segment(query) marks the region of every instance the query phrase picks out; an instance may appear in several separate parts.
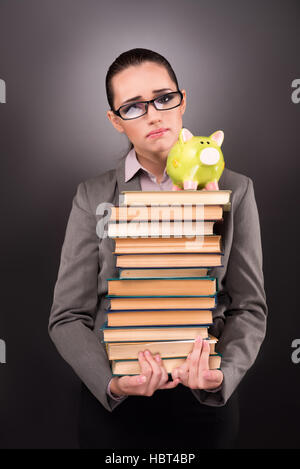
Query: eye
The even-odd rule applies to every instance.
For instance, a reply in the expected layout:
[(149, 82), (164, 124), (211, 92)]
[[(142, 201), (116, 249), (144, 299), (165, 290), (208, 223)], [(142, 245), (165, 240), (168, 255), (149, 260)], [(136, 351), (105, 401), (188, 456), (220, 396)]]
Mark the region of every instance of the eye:
[(122, 108), (122, 114), (128, 117), (132, 116), (130, 115), (134, 115), (137, 113), (141, 113), (139, 112), (143, 111), (143, 103), (141, 103), (137, 102), (129, 105)]
[(175, 97), (172, 95), (165, 95), (161, 96), (162, 97), (156, 99), (156, 102), (163, 104), (170, 102)]
[(207, 140), (207, 144), (210, 144), (209, 140), (208, 142)]
[(202, 141), (199, 143), (204, 144), (204, 142)]

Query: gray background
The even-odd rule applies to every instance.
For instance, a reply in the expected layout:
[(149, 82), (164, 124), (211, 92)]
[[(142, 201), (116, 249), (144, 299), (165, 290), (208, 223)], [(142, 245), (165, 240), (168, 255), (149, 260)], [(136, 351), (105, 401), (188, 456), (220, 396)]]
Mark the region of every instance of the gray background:
[(300, 337), (300, 323), (298, 307), (298, 204), (300, 131), (300, 104), (293, 104), (291, 82), (300, 76), (299, 56), (300, 44), (300, 1), (212, 1), (188, 0), (184, 2), (171, 0), (150, 1), (48, 0), (0, 0), (0, 77), (6, 81), (8, 103), (0, 105), (1, 199), (1, 288), (0, 336), (7, 344), (7, 363), (0, 365), (0, 448), (76, 448), (76, 423), (78, 404), (79, 380), (57, 352), (47, 334), (48, 319), (67, 219), (78, 183), (113, 167), (129, 146), (126, 138), (115, 131), (106, 117), (105, 75), (110, 64), (121, 52), (134, 47), (144, 47), (158, 51), (170, 61), (177, 75), (180, 87), (187, 90), (187, 108), (183, 124), (197, 135), (209, 135), (220, 128), (225, 132), (223, 151), (227, 167), (253, 178), (260, 218), (264, 255), (265, 285), (269, 309), (269, 323), (267, 336), (257, 360), (240, 385), (241, 416), (240, 447), (277, 448), (299, 447), (298, 424), (300, 417), (300, 366), (291, 362), (292, 340)]

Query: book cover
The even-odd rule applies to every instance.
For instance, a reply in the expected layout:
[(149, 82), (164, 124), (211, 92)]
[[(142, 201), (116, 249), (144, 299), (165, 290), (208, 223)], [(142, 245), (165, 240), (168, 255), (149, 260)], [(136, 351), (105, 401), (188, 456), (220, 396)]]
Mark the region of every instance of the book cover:
[[(133, 359), (131, 360), (115, 360), (111, 361), (111, 365), (112, 371), (113, 376), (132, 375), (139, 374), (141, 373), (140, 368), (139, 361)], [(186, 357), (175, 357), (173, 358), (167, 358), (162, 360), (167, 372), (171, 373), (173, 369), (181, 365), (186, 361)], [(221, 354), (217, 353), (209, 356), (209, 365), (210, 369), (220, 369), (221, 361)]]
[(176, 191), (122, 191), (120, 195), (120, 206), (129, 205), (137, 205), (141, 204), (145, 206), (178, 204), (179, 205), (189, 204), (194, 205), (198, 204), (215, 205), (224, 205), (229, 203), (232, 191), (230, 190), (218, 190), (214, 191), (196, 190), (189, 190)]

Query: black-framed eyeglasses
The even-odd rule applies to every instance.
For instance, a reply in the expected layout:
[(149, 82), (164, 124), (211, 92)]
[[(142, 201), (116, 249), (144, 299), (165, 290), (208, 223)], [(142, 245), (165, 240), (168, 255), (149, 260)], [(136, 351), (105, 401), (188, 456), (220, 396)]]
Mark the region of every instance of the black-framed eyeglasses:
[(153, 104), (156, 110), (161, 111), (172, 109), (178, 107), (181, 103), (183, 99), (183, 95), (181, 91), (177, 90), (178, 91), (168, 93), (157, 97), (151, 100), (145, 101), (140, 101), (127, 104), (123, 105), (117, 110), (111, 109), (113, 112), (124, 120), (129, 120), (139, 118), (147, 113), (149, 104)]

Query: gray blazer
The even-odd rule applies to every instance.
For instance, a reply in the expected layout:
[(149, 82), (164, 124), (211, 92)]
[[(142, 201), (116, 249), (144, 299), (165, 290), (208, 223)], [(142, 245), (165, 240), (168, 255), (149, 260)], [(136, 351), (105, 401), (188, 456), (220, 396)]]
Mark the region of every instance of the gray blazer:
[[(70, 365), (81, 380), (107, 410), (111, 411), (121, 403), (110, 398), (107, 393), (107, 386), (112, 377), (111, 371), (100, 329), (106, 318), (105, 310), (109, 305), (109, 299), (105, 298), (107, 291), (107, 278), (117, 277), (116, 258), (112, 253), (114, 249), (114, 240), (108, 237), (100, 239), (96, 232), (96, 225), (100, 218), (95, 212), (99, 203), (108, 202), (119, 206), (119, 193), (125, 190), (141, 190), (138, 173), (125, 184), (125, 157), (122, 157), (117, 167), (79, 184), (74, 198), (62, 248), (60, 264), (49, 321), (49, 334), (57, 349), (66, 362)], [(224, 375), (224, 380), (220, 390), (213, 392), (202, 390), (191, 390), (198, 401), (211, 406), (220, 406), (224, 405), (256, 358), (265, 335), (267, 310), (262, 264), (262, 252), (259, 220), (252, 180), (243, 175), (225, 168), (219, 182), (219, 189), (231, 189), (231, 210), (224, 213), (224, 222), (216, 224), (217, 233), (222, 235), (224, 255), (223, 260), (224, 267), (213, 268), (210, 275), (218, 277), (218, 303), (213, 313), (214, 322), (209, 332), (219, 338), (216, 350), (222, 354), (221, 368)]]

